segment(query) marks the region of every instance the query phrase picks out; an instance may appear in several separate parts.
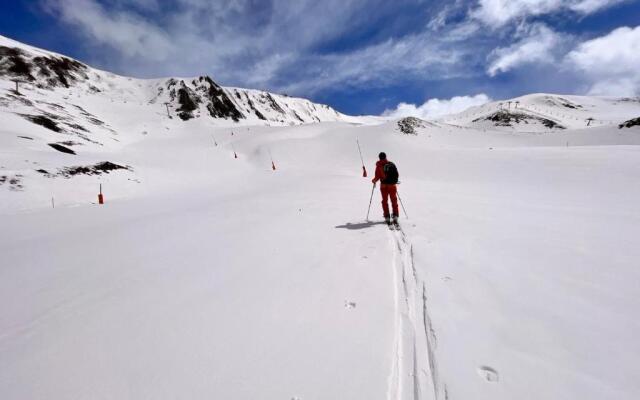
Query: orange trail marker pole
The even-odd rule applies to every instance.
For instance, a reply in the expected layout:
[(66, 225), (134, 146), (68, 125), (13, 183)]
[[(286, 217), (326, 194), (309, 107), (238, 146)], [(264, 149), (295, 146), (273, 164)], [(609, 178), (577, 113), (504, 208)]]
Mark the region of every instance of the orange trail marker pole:
[(364, 164), (363, 157), (361, 152), (361, 148), (358, 139), (356, 139), (360, 156), (362, 164), (363, 173), (363, 177), (367, 177), (367, 172)]
[(234, 154), (234, 158), (237, 159), (238, 157), (236, 152), (235, 149), (234, 145), (232, 143), (231, 147), (232, 145), (232, 149)]

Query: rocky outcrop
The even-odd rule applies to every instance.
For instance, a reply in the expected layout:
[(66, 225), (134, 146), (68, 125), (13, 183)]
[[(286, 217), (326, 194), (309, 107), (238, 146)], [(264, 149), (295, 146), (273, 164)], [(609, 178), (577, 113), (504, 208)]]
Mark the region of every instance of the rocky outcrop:
[(12, 47), (0, 46), (0, 76), (4, 76), (10, 78), (32, 83), (41, 88), (63, 87), (67, 88), (77, 81), (88, 79), (87, 71), (89, 70), (87, 66), (75, 60), (60, 56), (48, 56), (40, 55), (36, 56), (19, 48)]
[(425, 121), (415, 117), (407, 117), (398, 121), (397, 124), (400, 131), (405, 134), (417, 135), (417, 128), (422, 128), (426, 127), (425, 125)]
[(518, 112), (513, 112), (501, 110), (487, 116), (475, 119), (471, 122), (477, 122), (483, 120), (493, 121), (496, 126), (504, 126), (511, 127), (514, 123), (517, 124), (523, 123), (528, 124), (532, 122), (539, 123), (550, 129), (566, 129), (565, 127), (552, 120), (545, 118)]
[(619, 124), (619, 129), (626, 128), (630, 128), (633, 126), (640, 126), (640, 117), (632, 119), (626, 121), (621, 124)]

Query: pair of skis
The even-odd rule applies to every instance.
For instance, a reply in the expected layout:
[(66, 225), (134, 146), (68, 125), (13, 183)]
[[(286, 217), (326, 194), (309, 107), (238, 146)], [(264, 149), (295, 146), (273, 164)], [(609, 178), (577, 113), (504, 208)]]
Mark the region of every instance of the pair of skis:
[(397, 219), (392, 219), (387, 222), (386, 223), (390, 230), (395, 231), (401, 231), (401, 227)]

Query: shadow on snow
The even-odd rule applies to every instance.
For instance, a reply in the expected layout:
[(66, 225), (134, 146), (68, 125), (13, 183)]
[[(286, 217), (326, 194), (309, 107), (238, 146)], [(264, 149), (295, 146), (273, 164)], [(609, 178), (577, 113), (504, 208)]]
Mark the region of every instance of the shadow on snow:
[(357, 230), (363, 229), (370, 228), (376, 225), (386, 225), (386, 222), (382, 221), (375, 222), (369, 221), (368, 222), (356, 223), (347, 223), (343, 225), (339, 225), (334, 228), (340, 229)]

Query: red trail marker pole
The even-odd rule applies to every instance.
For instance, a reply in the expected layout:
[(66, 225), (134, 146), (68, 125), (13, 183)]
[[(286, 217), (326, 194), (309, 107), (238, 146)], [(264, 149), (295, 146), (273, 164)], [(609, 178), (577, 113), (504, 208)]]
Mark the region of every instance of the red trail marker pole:
[(98, 203), (101, 205), (105, 204), (104, 203), (104, 197), (102, 191), (102, 184), (100, 184), (100, 189), (98, 197)]
[(358, 139), (356, 139), (360, 156), (362, 164), (363, 176), (363, 177), (367, 177), (367, 172), (364, 164), (363, 157), (361, 152), (361, 148)]

